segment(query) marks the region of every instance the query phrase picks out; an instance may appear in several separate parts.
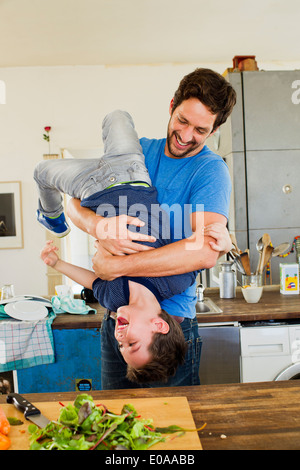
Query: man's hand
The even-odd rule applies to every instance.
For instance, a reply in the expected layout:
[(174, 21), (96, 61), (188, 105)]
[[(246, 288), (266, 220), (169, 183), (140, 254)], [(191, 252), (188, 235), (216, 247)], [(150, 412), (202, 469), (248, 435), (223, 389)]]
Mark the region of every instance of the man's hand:
[(155, 238), (138, 232), (134, 232), (128, 229), (129, 224), (138, 227), (144, 226), (144, 222), (135, 217), (124, 215), (106, 218), (101, 218), (97, 224), (96, 229), (96, 234), (98, 242), (97, 245), (98, 250), (100, 245), (108, 252), (113, 255), (121, 255), (137, 253), (138, 252), (152, 250), (153, 247), (134, 242), (137, 241), (155, 242)]
[(114, 267), (113, 263), (115, 256), (108, 251), (100, 244), (98, 240), (96, 240), (94, 245), (96, 249), (96, 253), (92, 259), (93, 264), (92, 267), (97, 277), (101, 278), (102, 280), (106, 280), (111, 281), (118, 277), (118, 274), (113, 272)]

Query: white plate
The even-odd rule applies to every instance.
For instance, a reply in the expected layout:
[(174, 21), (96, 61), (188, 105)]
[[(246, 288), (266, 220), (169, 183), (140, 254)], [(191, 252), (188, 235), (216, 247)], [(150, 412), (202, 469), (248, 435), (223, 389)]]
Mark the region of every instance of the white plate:
[(49, 314), (47, 309), (44, 305), (40, 305), (37, 301), (23, 300), (25, 301), (19, 301), (5, 305), (4, 309), (7, 314), (11, 317), (18, 320), (33, 321), (39, 320), (46, 317)]

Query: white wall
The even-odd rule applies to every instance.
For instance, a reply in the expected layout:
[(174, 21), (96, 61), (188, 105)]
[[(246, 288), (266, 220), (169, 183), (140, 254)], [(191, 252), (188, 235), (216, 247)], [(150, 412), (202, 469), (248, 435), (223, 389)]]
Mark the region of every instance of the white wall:
[[(42, 295), (47, 293), (46, 270), (39, 258), (39, 252), (45, 242), (45, 233), (35, 220), (35, 213), (37, 205), (37, 195), (33, 176), (33, 169), (44, 153), (48, 153), (48, 147), (42, 136), (44, 127), (48, 125), (52, 127), (52, 140), (51, 153), (57, 152), (61, 148), (91, 148), (101, 146), (101, 122), (106, 113), (118, 108), (129, 110), (134, 119), (139, 136), (164, 137), (166, 132), (169, 103), (181, 77), (198, 66), (208, 66), (221, 73), (232, 63), (220, 64), (199, 64), (107, 67), (103, 66), (0, 68), (0, 79), (6, 82), (6, 105), (0, 105), (0, 181), (11, 181), (20, 180), (22, 184), (23, 225), (24, 233), (24, 249), (0, 250), (0, 286), (6, 283), (14, 283), (16, 294), (32, 293)], [(259, 64), (260, 68), (287, 69), (300, 68), (300, 62), (295, 64)]]

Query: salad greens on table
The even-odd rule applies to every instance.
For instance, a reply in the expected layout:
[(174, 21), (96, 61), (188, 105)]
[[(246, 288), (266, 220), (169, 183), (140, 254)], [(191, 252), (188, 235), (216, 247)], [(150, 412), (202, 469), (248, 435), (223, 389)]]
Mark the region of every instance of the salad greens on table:
[(96, 405), (90, 395), (82, 394), (77, 396), (73, 406), (71, 403), (61, 408), (58, 421), (52, 421), (45, 427), (41, 429), (33, 424), (29, 425), (28, 430), (30, 434), (30, 450), (145, 450), (157, 443), (167, 440), (163, 435), (177, 432), (181, 435), (187, 430), (174, 425), (164, 428), (154, 428), (151, 419), (142, 419), (131, 404), (125, 404), (120, 414), (116, 414), (107, 410), (104, 405)]

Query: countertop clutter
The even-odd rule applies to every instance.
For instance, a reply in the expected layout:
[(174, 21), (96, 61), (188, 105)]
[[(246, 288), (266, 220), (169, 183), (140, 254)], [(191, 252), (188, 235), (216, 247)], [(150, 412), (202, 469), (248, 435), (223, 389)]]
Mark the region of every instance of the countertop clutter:
[[(245, 322), (277, 320), (285, 320), (300, 319), (300, 295), (286, 295), (280, 294), (279, 285), (272, 286), (264, 286), (263, 294), (259, 302), (254, 304), (246, 303), (242, 295), (241, 288), (237, 287), (236, 298), (230, 299), (220, 299), (218, 288), (209, 288), (205, 290), (204, 297), (210, 298), (222, 311), (222, 313), (205, 313), (197, 314), (198, 322), (201, 323), (226, 322), (230, 321)], [(79, 316), (67, 314), (59, 314), (53, 323), (53, 329), (92, 328), (97, 328), (101, 327), (101, 323), (105, 312), (104, 308), (97, 304), (90, 304), (91, 307), (97, 310), (97, 314), (92, 314)]]
[[(297, 381), (288, 381), (284, 382), (272, 382), (241, 384), (209, 385), (185, 387), (118, 390), (117, 397), (128, 403), (135, 398), (172, 397), (187, 397), (196, 428), (201, 427), (203, 423), (207, 423), (206, 427), (198, 433), (203, 450), (298, 450), (300, 446), (300, 389)], [(76, 392), (28, 394), (24, 397), (38, 407), (39, 402), (55, 401), (65, 403), (72, 402), (77, 396)], [(105, 400), (112, 400), (112, 391), (94, 391), (90, 393), (95, 400), (101, 400), (105, 405)], [(5, 395), (0, 396), (0, 404), (6, 403)]]
[[(198, 433), (202, 448), (208, 450), (300, 450), (300, 388), (297, 380), (280, 381), (241, 383), (228, 383), (187, 387), (130, 389), (126, 390), (110, 391), (96, 389), (89, 392), (95, 400), (101, 400), (101, 403), (115, 398), (122, 399), (127, 403), (134, 399), (143, 398), (149, 399), (159, 397), (186, 397), (197, 429), (207, 422), (206, 427)], [(265, 286), (262, 297), (257, 304), (246, 303), (239, 287), (235, 299), (220, 299), (218, 289), (206, 289), (204, 296), (209, 298), (223, 311), (219, 313), (202, 313), (197, 315), (199, 324), (235, 322), (251, 322), (300, 320), (300, 295), (280, 295), (279, 286)], [(58, 330), (91, 330), (100, 328), (105, 309), (95, 304), (89, 304), (98, 311), (84, 315), (58, 314), (52, 324), (53, 332), (62, 333)], [(79, 393), (75, 391), (46, 393), (20, 392), (23, 396), (38, 407), (38, 403), (53, 401), (65, 403), (73, 401)], [(6, 403), (5, 395), (0, 396), (0, 403)]]

